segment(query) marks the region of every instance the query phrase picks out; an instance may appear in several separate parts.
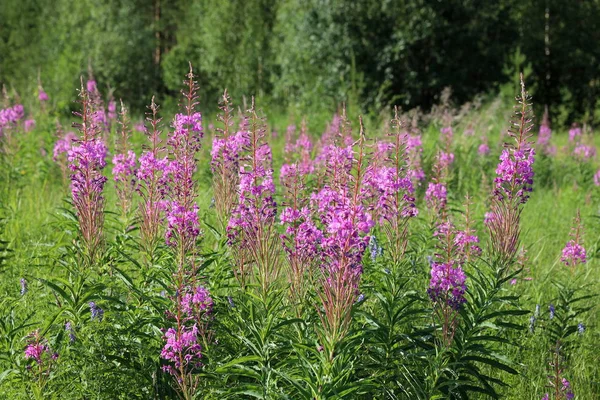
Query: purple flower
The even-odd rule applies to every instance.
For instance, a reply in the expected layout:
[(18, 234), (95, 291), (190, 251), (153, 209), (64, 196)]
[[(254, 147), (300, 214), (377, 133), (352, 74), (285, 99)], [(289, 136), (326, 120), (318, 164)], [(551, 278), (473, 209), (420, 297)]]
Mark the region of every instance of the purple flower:
[(200, 232), (198, 217), (198, 206), (194, 201), (196, 196), (193, 175), (196, 170), (196, 154), (200, 148), (200, 140), (203, 136), (201, 113), (193, 113), (189, 115), (176, 114), (173, 123), (174, 130), (168, 140), (173, 157), (164, 170), (166, 184), (168, 188), (169, 201), (166, 202), (166, 213), (168, 224), (165, 236), (168, 245), (183, 248), (183, 255), (192, 249)]
[(116, 103), (114, 100), (110, 100), (107, 107), (108, 109), (108, 118), (112, 120), (116, 119), (117, 115), (116, 110)]
[(73, 328), (72, 327), (71, 322), (66, 322), (65, 325), (65, 331), (68, 333), (71, 344), (72, 343), (76, 341), (76, 336)]
[(43, 89), (39, 89), (38, 96), (39, 101), (44, 102), (49, 100), (49, 98), (47, 94)]
[(42, 363), (42, 355), (49, 350), (48, 349), (44, 344), (38, 343), (32, 343), (27, 346), (24, 352), (26, 360), (27, 359), (34, 359), (38, 364)]
[(20, 281), (21, 288), (20, 292), (21, 296), (23, 296), (27, 293), (28, 289), (28, 285), (26, 280), (23, 278), (21, 278)]
[(596, 149), (594, 146), (590, 146), (581, 143), (577, 144), (573, 151), (574, 156), (582, 161), (587, 161), (593, 158), (596, 154)]
[(166, 343), (161, 352), (161, 357), (167, 361), (174, 365), (163, 366), (163, 370), (173, 375), (178, 375), (178, 369), (183, 365), (185, 369), (196, 368), (201, 365), (200, 360), (202, 357), (202, 347), (199, 343), (198, 336), (198, 328), (195, 324), (189, 328), (184, 326), (177, 330), (173, 328), (169, 328), (166, 332), (164, 336)]
[(466, 275), (460, 266), (447, 263), (433, 262), (431, 270), (431, 277), (428, 292), (432, 302), (436, 303), (440, 302), (445, 303), (457, 311), (462, 304), (466, 303), (465, 294), (467, 289), (466, 284)]
[(577, 330), (578, 328), (578, 333), (579, 335), (583, 335), (585, 331), (585, 326), (582, 322), (578, 323)]
[(196, 287), (196, 288), (186, 292), (181, 298), (180, 305), (181, 303), (181, 309), (190, 317), (192, 317), (210, 313), (213, 305), (213, 301), (208, 290), (201, 286)]
[(91, 320), (97, 319), (99, 323), (103, 321), (102, 320), (104, 315), (104, 310), (96, 305), (94, 301), (90, 302), (89, 301), (89, 305), (91, 314)]
[(118, 154), (114, 156), (112, 162), (114, 165), (113, 170), (113, 174), (115, 182), (128, 183), (135, 174), (136, 162), (136, 156), (133, 151), (129, 150), (126, 155), (124, 154)]
[(430, 182), (426, 191), (425, 198), (427, 205), (430, 209), (436, 210), (440, 210), (445, 208), (447, 200), (447, 190), (445, 184), (441, 183)]
[(572, 142), (581, 137), (582, 133), (582, 130), (577, 125), (573, 125), (573, 127), (569, 130), (568, 135), (569, 133), (569, 141)]
[(555, 306), (552, 304), (550, 304), (549, 307), (549, 318), (552, 320), (554, 318), (555, 314)]
[(95, 80), (91, 79), (86, 82), (87, 91), (91, 93), (97, 91), (97, 85)]
[(490, 153), (490, 149), (487, 143), (482, 143), (478, 148), (478, 154), (483, 157), (488, 155)]
[(441, 168), (445, 168), (446, 169), (450, 167), (453, 163), (455, 158), (453, 153), (448, 153), (441, 151), (440, 150), (439, 157), (439, 161)]
[(574, 266), (586, 263), (586, 252), (585, 248), (574, 240), (570, 240), (562, 251), (562, 255), (561, 260), (566, 266)]
[(24, 121), (24, 128), (25, 132), (29, 132), (30, 131), (35, 127), (36, 123), (34, 119), (29, 119)]
[(521, 203), (525, 203), (529, 197), (527, 193), (532, 191), (533, 179), (534, 174), (533, 170), (533, 166), (535, 151), (533, 148), (525, 148), (521, 150), (513, 149), (504, 149), (500, 157), (500, 162), (496, 170), (497, 176), (494, 181), (496, 185), (494, 193), (501, 202), (505, 198), (510, 200), (518, 198)]
[(61, 138), (59, 138), (55, 144), (53, 151), (53, 159), (55, 162), (59, 160), (59, 157), (63, 154), (68, 153), (74, 143), (77, 139), (77, 135), (73, 132), (68, 132)]

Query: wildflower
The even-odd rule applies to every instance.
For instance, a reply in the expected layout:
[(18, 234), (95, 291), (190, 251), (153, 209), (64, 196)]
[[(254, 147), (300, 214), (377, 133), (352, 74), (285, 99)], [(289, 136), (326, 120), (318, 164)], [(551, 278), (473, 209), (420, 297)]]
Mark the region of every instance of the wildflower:
[(145, 127), (142, 131), (147, 135), (150, 142), (150, 148), (143, 153), (139, 159), (139, 164), (136, 174), (137, 184), (136, 189), (142, 198), (139, 208), (141, 244), (149, 258), (152, 259), (159, 235), (160, 224), (163, 208), (161, 205), (164, 199), (164, 181), (163, 176), (168, 164), (168, 159), (162, 155), (163, 151), (161, 139), (161, 134), (160, 125), (161, 119), (158, 115), (159, 106), (155, 102), (153, 97), (149, 107), (148, 120), (152, 130), (146, 130)]
[(82, 136), (68, 151), (68, 157), (69, 167), (72, 172), (71, 179), (71, 188), (73, 201), (78, 217), (81, 235), (90, 260), (94, 260), (102, 242), (102, 236), (104, 216), (104, 198), (102, 193), (106, 179), (101, 173), (106, 164), (105, 158), (107, 151), (106, 146), (99, 136), (101, 132), (96, 124), (90, 123), (95, 105), (94, 101), (89, 97), (89, 93), (81, 87), (80, 96), (83, 112), (75, 114), (82, 118), (82, 123), (73, 125), (79, 128)]
[(24, 121), (24, 128), (25, 132), (29, 132), (30, 131), (35, 127), (36, 123), (34, 119), (29, 119)]
[(491, 212), (486, 212), (484, 216), (484, 223), (485, 225), (489, 225), (489, 224), (496, 219), (495, 214)]
[(478, 154), (483, 157), (483, 156), (487, 156), (490, 152), (490, 149), (487, 143), (482, 143), (478, 148)]
[(201, 365), (200, 360), (202, 357), (202, 347), (198, 342), (198, 328), (195, 324), (191, 327), (182, 327), (178, 330), (170, 328), (166, 331), (164, 336), (166, 343), (161, 352), (161, 358), (173, 363), (173, 366), (169, 365), (163, 366), (163, 370), (174, 376), (178, 376), (180, 367), (183, 365), (187, 371), (190, 368), (196, 368)]
[(593, 179), (596, 186), (600, 186), (600, 170), (598, 170), (595, 174)]
[(550, 304), (549, 307), (549, 318), (552, 320), (554, 318), (555, 314), (555, 306), (552, 304)]
[(584, 247), (579, 244), (574, 241), (576, 240), (570, 240), (566, 245), (562, 252), (561, 260), (567, 266), (574, 266), (580, 263), (582, 264), (586, 262), (586, 251)]
[(136, 156), (133, 151), (129, 150), (126, 154), (117, 154), (114, 156), (112, 161), (114, 165), (113, 170), (113, 175), (115, 182), (126, 183), (130, 181), (132, 176), (134, 176), (136, 165)]
[(92, 301), (93, 302), (89, 302), (89, 305), (91, 314), (91, 318), (92, 322), (95, 318), (98, 322), (102, 322), (102, 321), (104, 314), (104, 310), (96, 305), (96, 303)]
[(233, 121), (232, 114), (233, 109), (230, 104), (230, 99), (226, 90), (221, 100), (220, 108), (221, 112), (218, 116), (218, 120), (223, 123), (223, 127), (217, 129), (213, 139), (211, 153), (211, 170), (213, 174), (214, 201), (217, 214), (223, 224), (229, 220), (232, 211), (236, 203), (237, 193), (237, 189), (239, 182), (239, 164), (242, 151), (250, 145), (247, 130), (247, 119), (243, 118), (240, 124), (237, 132), (232, 132)]
[(87, 81), (86, 86), (88, 92), (96, 92), (97, 90), (97, 85), (95, 80), (91, 79)]
[(570, 235), (573, 239), (568, 242), (562, 252), (561, 260), (566, 266), (573, 267), (578, 266), (576, 265), (586, 263), (586, 251), (582, 244), (582, 227), (579, 209), (574, 219), (573, 226)]
[(25, 358), (28, 359), (34, 359), (38, 364), (42, 363), (42, 355), (49, 350), (48, 349), (45, 345), (44, 345), (40, 343), (32, 343), (27, 346), (24, 353), (25, 353)]
[(115, 101), (111, 99), (108, 103), (107, 110), (108, 108), (108, 117), (111, 121), (112, 120), (116, 119), (117, 115), (116, 108), (116, 103)]
[(593, 158), (596, 154), (596, 149), (594, 146), (590, 146), (580, 143), (578, 144), (577, 144), (572, 153), (576, 156), (575, 157), (582, 161), (587, 161)]
[(208, 290), (201, 286), (199, 286), (194, 289), (188, 290), (180, 299), (181, 308), (189, 317), (193, 317), (199, 314), (207, 314), (211, 312), (213, 304), (213, 301)]
[(530, 318), (529, 323), (529, 329), (530, 333), (534, 333), (535, 329), (536, 318), (533, 314)]
[(197, 104), (196, 82), (190, 65), (190, 71), (188, 75), (188, 81), (189, 90), (185, 95), (185, 114), (176, 114), (173, 123), (173, 131), (168, 140), (168, 144), (173, 158), (168, 164), (165, 170), (165, 178), (167, 183), (169, 199), (166, 203), (166, 214), (168, 223), (165, 236), (168, 244), (178, 249), (180, 267), (184, 262), (183, 257), (192, 249), (200, 232), (198, 217), (198, 207), (195, 201), (195, 183), (192, 176), (196, 170), (196, 154), (201, 148), (200, 140), (203, 136), (202, 115), (194, 110)]
[(49, 98), (47, 94), (44, 90), (40, 88), (38, 92), (38, 97), (39, 101), (44, 102), (49, 100)]
[(505, 197), (509, 199), (518, 198), (521, 203), (525, 203), (529, 197), (527, 193), (532, 191), (533, 179), (534, 174), (532, 166), (533, 166), (535, 151), (532, 147), (521, 150), (515, 150), (512, 152), (507, 149), (503, 150), (500, 159), (496, 172), (498, 176), (495, 179), (496, 186), (495, 193), (499, 200), (503, 200)]
[(230, 296), (227, 297), (228, 301), (228, 302), (231, 308), (235, 308), (235, 304), (232, 297)]
[(377, 258), (381, 256), (383, 253), (383, 248), (378, 244), (375, 236), (371, 234), (369, 241), (369, 245), (368, 247), (370, 252), (371, 258), (372, 261), (375, 262)]
[(272, 155), (270, 146), (264, 141), (265, 135), (265, 129), (262, 120), (257, 113), (253, 102), (252, 107), (248, 112), (248, 130), (244, 132), (245, 140), (249, 144), (240, 160), (238, 193), (237, 204), (233, 209), (227, 228), (228, 242), (234, 251), (236, 260), (235, 273), (244, 287), (249, 264), (248, 260), (252, 259), (257, 268), (255, 277), (260, 283), (261, 290), (266, 291), (280, 271), (279, 265), (280, 259), (270, 249), (278, 240), (274, 228), (277, 204), (274, 199), (275, 188), (273, 180)]
[(113, 158), (113, 175), (115, 182), (117, 194), (121, 210), (122, 216), (126, 218), (128, 217), (130, 206), (132, 202), (133, 193), (136, 186), (136, 154), (129, 149), (129, 120), (127, 114), (127, 110), (121, 102), (121, 110), (118, 122), (120, 126), (117, 144), (117, 153)]
[(442, 167), (447, 169), (448, 168), (453, 164), (454, 160), (454, 154), (452, 153), (448, 153), (441, 151), (439, 154), (439, 161)]
[(23, 296), (27, 293), (28, 289), (28, 285), (26, 280), (23, 278), (21, 278), (20, 281), (21, 288), (20, 292), (21, 296)]
[(466, 276), (463, 270), (458, 266), (451, 263), (444, 263), (434, 262), (431, 271), (431, 276), (428, 293), (433, 303), (444, 302), (455, 310), (460, 309), (460, 306), (466, 302), (465, 296), (466, 290)]
[(430, 182), (426, 191), (425, 198), (427, 204), (430, 209), (439, 210), (444, 209), (446, 205), (447, 199), (447, 190), (445, 184), (439, 183)]
[(518, 249), (520, 230), (520, 207), (527, 201), (532, 190), (534, 173), (533, 167), (535, 152), (529, 140), (531, 136), (532, 122), (530, 97), (526, 91), (522, 75), (521, 77), (521, 94), (517, 98), (518, 106), (509, 130), (509, 136), (514, 139), (514, 143), (507, 144), (500, 157), (500, 162), (497, 167), (496, 172), (494, 195), (491, 212), (495, 215), (487, 224), (491, 239), (492, 248), (495, 255), (500, 258), (503, 262), (508, 263), (513, 260)]
[(76, 336), (73, 328), (72, 327), (71, 322), (66, 322), (65, 325), (65, 331), (68, 333), (69, 337), (71, 343), (74, 343), (76, 340)]
[(585, 326), (582, 322), (578, 323), (577, 330), (578, 328), (578, 333), (579, 335), (583, 335), (585, 331)]
[(52, 351), (49, 346), (46, 339), (40, 334), (39, 330), (36, 330), (28, 335), (28, 342), (24, 352), (25, 359), (31, 359), (40, 366), (40, 369), (35, 371), (40, 371), (41, 374), (48, 371), (41, 368), (44, 364), (48, 369), (50, 366), (50, 362), (58, 358), (58, 354)]
[(573, 124), (571, 128), (568, 133), (569, 135), (569, 141), (572, 142), (576, 141), (576, 139), (580, 138), (582, 134), (582, 132), (581, 128), (578, 127), (577, 124)]

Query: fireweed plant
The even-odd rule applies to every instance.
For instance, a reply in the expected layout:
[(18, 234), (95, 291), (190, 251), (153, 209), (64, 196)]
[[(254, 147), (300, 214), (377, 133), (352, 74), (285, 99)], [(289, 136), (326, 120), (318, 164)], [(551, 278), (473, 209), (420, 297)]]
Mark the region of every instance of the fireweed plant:
[(145, 149), (139, 159), (139, 167), (136, 172), (137, 185), (136, 190), (140, 197), (139, 210), (140, 244), (150, 263), (154, 260), (154, 256), (160, 237), (165, 191), (163, 181), (168, 162), (162, 137), (161, 124), (162, 119), (158, 115), (159, 107), (155, 102), (153, 97), (148, 109), (146, 120), (150, 128), (143, 130), (149, 140), (150, 144), (145, 146)]
[[(105, 199), (103, 195), (104, 186), (107, 180), (102, 174), (102, 170), (106, 165), (107, 146), (102, 138), (102, 128), (97, 117), (99, 112), (98, 105), (94, 100), (96, 96), (92, 90), (88, 82), (87, 89), (82, 83), (79, 96), (82, 111), (73, 113), (81, 118), (81, 122), (72, 125), (80, 131), (80, 136), (72, 145), (68, 151), (68, 160), (71, 173), (71, 185), (72, 201), (76, 211), (83, 247), (84, 255), (90, 264), (94, 263), (102, 250), (104, 242), (103, 230), (104, 218), (104, 205)], [(98, 90), (93, 86), (93, 90)]]
[[(117, 195), (121, 212), (121, 216), (125, 224), (128, 224), (130, 211), (132, 207), (133, 195), (136, 184), (136, 178), (137, 162), (136, 155), (133, 151), (129, 149), (130, 123), (127, 110), (121, 101), (121, 109), (119, 115), (119, 123), (117, 143), (116, 148), (117, 154), (114, 155), (112, 160), (113, 166), (112, 172), (115, 183)], [(112, 110), (113, 115), (111, 120), (116, 119), (116, 108)], [(114, 101), (112, 101), (113, 106), (116, 107)]]
[(174, 293), (171, 297), (173, 309), (166, 312), (167, 319), (173, 322), (173, 326), (166, 329), (164, 334), (165, 344), (160, 355), (166, 362), (162, 370), (173, 376), (181, 397), (187, 400), (196, 398), (199, 384), (199, 377), (193, 373), (202, 367), (202, 353), (208, 334), (208, 322), (213, 302), (207, 289), (200, 285), (198, 274), (199, 270), (195, 259), (196, 245), (201, 234), (198, 217), (198, 206), (195, 201), (196, 191), (193, 175), (197, 168), (196, 156), (200, 148), (203, 135), (202, 116), (197, 110), (197, 86), (191, 65), (182, 95), (181, 112), (175, 115), (167, 144), (170, 157), (165, 169), (165, 214), (167, 222), (165, 237), (166, 242), (173, 250), (175, 264), (172, 287)]
[(239, 182), (237, 203), (233, 210), (227, 228), (228, 241), (235, 261), (234, 272), (243, 288), (249, 283), (256, 284), (261, 295), (265, 299), (271, 287), (277, 280), (281, 272), (281, 256), (279, 250), (279, 241), (276, 230), (276, 203), (274, 199), (275, 189), (273, 178), (272, 155), (270, 146), (265, 142), (265, 128), (263, 119), (258, 115), (253, 98), (251, 107), (246, 116), (247, 125), (242, 126), (238, 144), (242, 150), (239, 167)]

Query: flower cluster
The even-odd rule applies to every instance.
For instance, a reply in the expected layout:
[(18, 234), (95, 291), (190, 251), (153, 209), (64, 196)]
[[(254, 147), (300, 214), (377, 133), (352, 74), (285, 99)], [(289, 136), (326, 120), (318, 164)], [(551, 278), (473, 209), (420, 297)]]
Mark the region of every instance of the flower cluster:
[(578, 211), (573, 223), (573, 227), (570, 236), (574, 239), (568, 241), (565, 247), (562, 251), (561, 261), (567, 266), (572, 267), (586, 263), (586, 251), (583, 246), (581, 217), (579, 211)]
[(543, 153), (547, 155), (554, 155), (556, 151), (556, 147), (550, 144), (552, 135), (552, 131), (550, 127), (548, 108), (546, 107), (541, 124), (539, 130), (537, 144), (538, 149)]
[(56, 360), (58, 357), (58, 353), (52, 351), (49, 346), (46, 339), (40, 335), (39, 329), (28, 335), (28, 343), (24, 351), (25, 359), (31, 359), (40, 366), (45, 363), (49, 361)]
[(158, 116), (159, 107), (152, 98), (148, 120), (152, 128), (151, 130), (143, 129), (150, 141), (150, 148), (143, 153), (139, 159), (139, 166), (136, 172), (137, 184), (136, 189), (142, 199), (139, 212), (141, 221), (140, 226), (140, 231), (141, 241), (144, 248), (149, 257), (152, 258), (159, 234), (161, 215), (164, 208), (163, 203), (165, 189), (164, 186), (163, 175), (168, 165), (168, 160), (166, 156), (162, 156), (163, 151), (161, 137), (161, 132), (159, 127), (161, 120)]
[(444, 183), (440, 183), (430, 182), (426, 191), (425, 196), (425, 200), (429, 209), (436, 210), (440, 210), (445, 208), (447, 200), (447, 191), (446, 187)]
[(529, 197), (528, 193), (532, 191), (533, 179), (534, 176), (533, 167), (535, 151), (532, 147), (512, 150), (504, 149), (500, 157), (500, 162), (497, 167), (496, 172), (497, 176), (494, 181), (496, 186), (495, 193), (499, 200), (506, 198), (510, 200), (517, 199), (522, 203), (525, 203)]
[(575, 124), (574, 124), (568, 133), (569, 137), (569, 141), (572, 142), (578, 141), (579, 139), (582, 135), (582, 130)]
[(40, 102), (45, 102), (49, 100), (49, 97), (45, 91), (41, 88), (40, 88), (38, 92), (38, 98)]
[(129, 150), (126, 154), (117, 154), (113, 157), (112, 162), (114, 166), (112, 171), (115, 182), (126, 183), (130, 182), (135, 175), (136, 169), (136, 156), (133, 151)]
[(200, 148), (200, 140), (203, 135), (201, 114), (196, 112), (187, 114), (176, 114), (173, 124), (174, 129), (168, 140), (168, 144), (173, 157), (169, 162), (165, 170), (166, 183), (168, 187), (169, 200), (166, 204), (166, 215), (168, 223), (165, 237), (169, 245), (180, 248), (184, 254), (191, 250), (200, 232), (199, 222), (197, 214), (198, 208), (194, 201), (195, 197), (195, 187), (193, 175), (196, 170), (196, 154)]
[(239, 164), (242, 151), (250, 146), (247, 119), (243, 117), (236, 132), (231, 131), (234, 122), (232, 116), (232, 109), (227, 91), (225, 91), (221, 100), (220, 108), (221, 112), (218, 116), (218, 120), (223, 124), (222, 128), (217, 128), (216, 133), (213, 139), (211, 153), (211, 170), (213, 174), (213, 182), (215, 206), (218, 215), (223, 225), (231, 218), (231, 213), (236, 203), (238, 185), (239, 183)]
[(175, 376), (181, 375), (179, 371), (182, 367), (186, 371), (191, 368), (197, 368), (201, 366), (200, 360), (202, 357), (202, 347), (199, 342), (197, 325), (191, 327), (182, 327), (178, 330), (170, 328), (166, 331), (164, 337), (166, 343), (161, 352), (161, 358), (173, 363), (173, 365), (165, 365), (162, 367), (163, 371)]
[(408, 134), (406, 139), (405, 150), (406, 148), (407, 162), (408, 171), (407, 173), (414, 185), (418, 182), (425, 179), (425, 174), (422, 168), (421, 163), (421, 155), (423, 151), (421, 135), (417, 134)]
[(20, 285), (21, 287), (20, 292), (21, 296), (24, 296), (28, 291), (28, 285), (27, 281), (23, 278), (21, 278), (20, 281)]
[(432, 262), (431, 277), (427, 292), (433, 302), (437, 303), (441, 302), (447, 304), (455, 310), (458, 310), (462, 304), (466, 303), (465, 294), (467, 289), (466, 284), (466, 275), (460, 266), (450, 263)]
[(4, 109), (0, 109), (0, 133), (2, 130), (2, 128), (10, 125), (15, 124), (19, 121), (24, 118), (24, 107), (20, 103), (15, 105)]
[(285, 191), (285, 206), (282, 210), (280, 217), (281, 224), (286, 228), (281, 237), (282, 242), (291, 271), (291, 291), (293, 296), (301, 299), (304, 274), (308, 267), (315, 265), (320, 261), (320, 251), (323, 238), (323, 233), (317, 228), (312, 219), (312, 213), (306, 201), (306, 190), (303, 179), (304, 175), (301, 173), (299, 165), (295, 163), (290, 165), (286, 164), (282, 166), (280, 179)]
[(594, 146), (586, 145), (582, 143), (578, 143), (575, 147), (572, 153), (576, 156), (575, 157), (582, 161), (588, 161), (593, 158), (596, 154), (596, 149)]
[(482, 157), (489, 155), (490, 151), (489, 145), (485, 142), (481, 144), (480, 144), (478, 148), (478, 154)]
[(91, 320), (97, 320), (98, 322), (102, 322), (104, 315), (104, 310), (98, 306), (97, 306), (95, 302), (91, 301), (93, 302), (89, 302), (90, 311), (91, 315)]
[(176, 327), (167, 329), (164, 336), (166, 342), (161, 352), (161, 358), (170, 363), (163, 366), (163, 370), (176, 377), (182, 382), (189, 372), (201, 366), (202, 350), (200, 340), (206, 333), (206, 323), (212, 311), (213, 301), (208, 290), (201, 286), (184, 286), (177, 292), (176, 304), (178, 311), (174, 313), (169, 312), (167, 315), (175, 319)]

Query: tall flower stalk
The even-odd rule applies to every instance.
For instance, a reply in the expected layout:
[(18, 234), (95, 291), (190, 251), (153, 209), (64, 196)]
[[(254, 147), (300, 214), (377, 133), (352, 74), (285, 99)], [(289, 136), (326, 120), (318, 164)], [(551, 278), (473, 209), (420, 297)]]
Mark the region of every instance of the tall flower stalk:
[[(195, 186), (193, 175), (196, 170), (196, 155), (200, 148), (203, 131), (201, 114), (196, 111), (197, 102), (197, 88), (191, 64), (183, 92), (183, 101), (180, 106), (183, 112), (175, 115), (172, 131), (167, 142), (170, 158), (165, 170), (164, 180), (167, 197), (165, 204), (167, 224), (165, 237), (167, 245), (172, 248), (176, 264), (174, 276), (172, 301), (175, 309), (167, 313), (168, 318), (174, 321), (174, 327), (167, 329), (164, 337), (166, 343), (160, 356), (170, 363), (163, 369), (175, 377), (181, 396), (187, 400), (195, 397), (198, 386), (198, 377), (192, 373), (201, 366), (202, 346), (199, 339), (206, 335), (206, 327), (202, 322), (203, 315), (212, 301), (207, 291), (197, 284), (197, 268), (192, 254), (200, 233)], [(199, 314), (192, 310), (200, 306)], [(156, 123), (152, 128), (156, 132)], [(155, 114), (152, 121), (156, 121)]]
[[(322, 336), (329, 360), (333, 361), (335, 347), (347, 334), (351, 320), (352, 308), (359, 294), (358, 288), (362, 274), (362, 258), (370, 239), (368, 234), (374, 225), (371, 215), (367, 211), (365, 193), (362, 186), (366, 170), (364, 129), (361, 117), (360, 122), (360, 137), (357, 144), (358, 149), (355, 157), (350, 146), (343, 148), (335, 146), (329, 147), (330, 156), (327, 162), (327, 182), (321, 191), (313, 195), (312, 199), (320, 216), (324, 228), (322, 273), (318, 292), (322, 307), (319, 314), (322, 325)], [(349, 126), (344, 118), (341, 138), (350, 136)]]
[(246, 143), (248, 137), (246, 120), (244, 116), (237, 132), (232, 131), (234, 120), (232, 114), (233, 110), (230, 98), (226, 90), (225, 90), (222, 97), (220, 106), (221, 112), (217, 118), (223, 124), (222, 128), (217, 128), (215, 137), (213, 138), (211, 154), (212, 158), (211, 163), (211, 168), (213, 175), (213, 187), (215, 207), (220, 222), (225, 226), (229, 220), (232, 212), (237, 202), (237, 191), (239, 183), (239, 173), (240, 153), (248, 143)]
[(415, 204), (413, 183), (408, 172), (406, 156), (406, 147), (407, 135), (403, 130), (403, 125), (397, 107), (394, 118), (391, 122), (393, 131), (390, 135), (392, 140), (388, 145), (381, 165), (377, 162), (372, 162), (370, 167), (365, 174), (365, 186), (373, 191), (374, 199), (372, 206), (374, 215), (382, 228), (386, 238), (385, 246), (389, 253), (394, 265), (398, 265), (406, 250), (409, 219), (419, 214)]
[(233, 253), (235, 264), (234, 271), (242, 287), (246, 287), (248, 276), (253, 268), (254, 281), (258, 284), (262, 296), (266, 296), (269, 290), (278, 277), (281, 271), (281, 262), (279, 252), (279, 242), (275, 228), (276, 206), (274, 199), (275, 188), (273, 180), (272, 155), (270, 146), (264, 141), (265, 131), (263, 120), (258, 116), (253, 99), (251, 108), (247, 113), (248, 126), (247, 137), (241, 138), (243, 143), (247, 143), (243, 156), (240, 160), (238, 198), (227, 228), (228, 240)]
[(129, 148), (130, 122), (127, 114), (127, 110), (121, 101), (121, 110), (119, 114), (119, 129), (117, 143), (117, 154), (112, 158), (113, 168), (113, 176), (115, 183), (118, 200), (123, 219), (127, 221), (133, 201), (133, 195), (136, 185), (136, 171), (137, 165), (136, 154)]
[(573, 272), (576, 266), (582, 264), (586, 264), (586, 251), (583, 245), (583, 230), (579, 209), (573, 221), (573, 226), (570, 235), (572, 238), (566, 245), (562, 252), (561, 260), (566, 266), (570, 267), (572, 272)]
[(491, 203), (491, 212), (494, 217), (487, 224), (490, 234), (493, 254), (506, 266), (514, 261), (518, 248), (520, 232), (520, 217), (522, 205), (526, 203), (532, 190), (533, 180), (533, 167), (535, 152), (530, 141), (532, 125), (532, 115), (530, 97), (526, 91), (522, 75), (521, 76), (521, 94), (516, 98), (517, 104), (514, 118), (508, 131), (508, 135), (513, 139), (514, 143), (506, 143), (496, 170), (494, 196)]
[(27, 368), (31, 375), (33, 381), (31, 387), (34, 399), (42, 399), (46, 398), (45, 389), (51, 377), (52, 373), (55, 368), (56, 361), (58, 358), (58, 353), (52, 351), (46, 339), (40, 333), (38, 329), (27, 336), (27, 345), (24, 351), (24, 356), (28, 363)]
[(141, 201), (139, 205), (141, 244), (149, 259), (153, 260), (160, 233), (164, 198), (163, 176), (169, 160), (165, 156), (165, 150), (161, 136), (162, 132), (160, 126), (162, 119), (158, 116), (159, 108), (153, 96), (146, 119), (151, 129), (143, 129), (150, 143), (139, 159), (139, 167), (136, 173), (138, 183), (137, 190), (141, 197)]
[(107, 148), (101, 137), (102, 131), (94, 117), (95, 105), (82, 83), (80, 95), (81, 112), (74, 112), (75, 115), (81, 118), (81, 123), (76, 123), (72, 125), (80, 130), (80, 137), (68, 151), (68, 157), (69, 167), (72, 172), (71, 177), (71, 188), (73, 203), (77, 214), (81, 236), (85, 252), (90, 264), (95, 261), (101, 250), (103, 241), (104, 205), (105, 200), (102, 193), (107, 179), (102, 175), (101, 171), (106, 165), (106, 159)]
[[(295, 305), (299, 305), (304, 299), (309, 286), (306, 281), (307, 275), (313, 272), (313, 268), (318, 266), (321, 259), (321, 245), (323, 238), (323, 234), (316, 226), (313, 221), (313, 213), (310, 207), (303, 169), (298, 163), (284, 165), (281, 170), (281, 183), (284, 189), (284, 207), (280, 216), (281, 224), (286, 228), (281, 237), (289, 269), (290, 291), (292, 301)], [(296, 309), (300, 313), (300, 307)]]
[(459, 313), (462, 305), (466, 302), (465, 295), (467, 289), (466, 284), (466, 276), (462, 268), (466, 259), (464, 251), (463, 239), (452, 223), (448, 220), (439, 225), (434, 235), (438, 238), (438, 252), (431, 263), (431, 277), (428, 292), (430, 298), (433, 303), (434, 317), (440, 325), (442, 330), (442, 343), (446, 346), (451, 345), (458, 322)]

